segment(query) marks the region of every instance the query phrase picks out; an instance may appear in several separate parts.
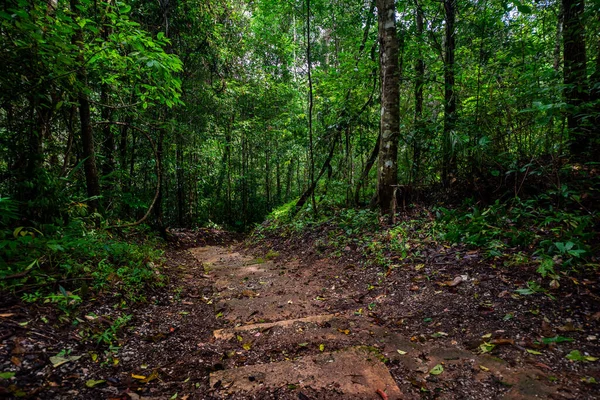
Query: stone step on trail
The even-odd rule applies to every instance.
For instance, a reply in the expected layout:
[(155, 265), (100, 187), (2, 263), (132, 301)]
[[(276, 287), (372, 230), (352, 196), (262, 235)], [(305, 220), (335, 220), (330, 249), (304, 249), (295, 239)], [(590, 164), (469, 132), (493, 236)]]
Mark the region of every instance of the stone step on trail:
[(210, 386), (219, 390), (217, 394), (225, 398), (233, 394), (245, 393), (249, 395), (258, 390), (265, 388), (279, 388), (293, 385), (300, 389), (309, 388), (316, 390), (335, 390), (342, 399), (381, 399), (377, 391), (382, 391), (391, 400), (401, 399), (402, 395), (394, 380), (385, 366), (379, 359), (378, 354), (363, 348), (350, 348), (338, 352), (317, 354), (304, 357), (296, 360), (246, 366), (232, 369), (215, 372), (210, 374)]
[(207, 246), (205, 247), (192, 248), (188, 250), (192, 256), (206, 265), (219, 266), (224, 266), (243, 265), (254, 260), (254, 257), (242, 254), (238, 252), (234, 252), (227, 248), (215, 246)]
[(285, 328), (294, 326), (296, 324), (320, 324), (329, 321), (336, 316), (333, 314), (326, 314), (324, 315), (315, 315), (303, 318), (279, 321), (270, 323), (264, 323), (244, 325), (237, 327), (226, 329), (220, 329), (213, 332), (215, 338), (219, 340), (228, 340), (234, 337), (239, 333), (248, 333), (263, 332), (272, 328), (277, 327)]
[(321, 301), (315, 300), (316, 295), (312, 294), (294, 293), (294, 295), (277, 295), (252, 297), (252, 296), (238, 298), (220, 299), (216, 304), (216, 310), (222, 313), (222, 317), (226, 320), (232, 322), (237, 322), (245, 324), (250, 323), (271, 322), (281, 320), (307, 317), (311, 315), (327, 313), (327, 305)]

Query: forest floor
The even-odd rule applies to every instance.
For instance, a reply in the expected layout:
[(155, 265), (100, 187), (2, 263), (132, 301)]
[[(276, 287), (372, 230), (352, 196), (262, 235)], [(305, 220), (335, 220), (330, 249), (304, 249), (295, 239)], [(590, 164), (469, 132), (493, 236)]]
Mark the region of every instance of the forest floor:
[[(600, 318), (599, 275), (576, 276), (561, 280), (561, 288), (551, 296), (541, 293), (524, 296), (515, 293), (536, 272), (524, 267), (503, 268), (484, 261), (478, 251), (460, 251), (442, 246), (422, 250), (429, 255), (427, 263), (404, 264), (386, 272), (362, 262), (362, 255), (348, 247), (341, 257), (329, 258), (319, 254), (311, 237), (265, 241), (251, 248), (224, 236), (211, 240), (195, 240), (191, 233), (181, 232), (179, 240), (167, 250), (164, 272), (169, 278), (167, 286), (148, 295), (148, 302), (131, 309), (99, 299), (88, 302), (76, 323), (57, 329), (58, 312), (49, 306), (7, 301), (0, 309), (0, 371), (16, 371), (0, 379), (0, 396), (51, 399), (324, 399), (511, 398), (600, 399), (600, 369), (593, 356), (599, 356)], [(93, 345), (77, 336), (78, 326), (86, 324), (108, 327), (125, 314), (130, 316), (112, 347)]]

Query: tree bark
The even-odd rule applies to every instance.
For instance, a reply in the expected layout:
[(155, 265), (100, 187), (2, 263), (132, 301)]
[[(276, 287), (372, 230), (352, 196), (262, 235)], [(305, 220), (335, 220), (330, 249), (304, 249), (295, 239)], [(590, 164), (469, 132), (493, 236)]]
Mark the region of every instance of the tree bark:
[(419, 41), (418, 54), (414, 67), (415, 71), (414, 93), (415, 103), (413, 129), (414, 131), (412, 140), (413, 144), (413, 157), (410, 184), (414, 183), (419, 179), (421, 152), (421, 145), (423, 129), (422, 117), (423, 111), (423, 102), (425, 65), (421, 48), (424, 29), (424, 25), (423, 10), (421, 5), (418, 0), (415, 0), (416, 12), (416, 21), (417, 37)]
[(444, 55), (444, 119), (443, 138), (442, 183), (444, 187), (448, 187), (456, 176), (457, 171), (456, 152), (454, 146), (454, 139), (456, 116), (456, 98), (454, 90), (455, 82), (455, 30), (456, 8), (456, 0), (444, 0), (445, 20), (446, 26), (445, 30)]
[[(82, 147), (84, 162), (84, 168), (88, 197), (92, 199), (88, 203), (93, 211), (98, 208), (98, 201), (97, 199), (100, 195), (100, 189), (99, 178), (95, 156), (95, 148), (91, 118), (90, 103), (86, 92), (87, 78), (87, 73), (85, 68), (84, 51), (83, 33), (82, 29), (77, 29), (74, 34), (73, 41), (79, 48), (79, 52), (77, 59), (79, 64), (79, 69), (76, 74), (76, 78), (79, 85), (77, 92), (80, 118)], [(71, 0), (70, 4), (72, 12), (79, 17), (79, 0)]]
[(397, 171), (397, 163), (399, 132), (399, 42), (396, 29), (395, 8), (395, 0), (377, 0), (379, 31), (380, 57), (381, 91), (381, 111), (380, 134), (381, 134), (378, 167), (377, 201), (382, 214), (388, 214), (393, 210), (394, 188), (398, 184)]
[(311, 190), (310, 191), (311, 201), (314, 215), (317, 215), (317, 209), (314, 191), (316, 185), (314, 173), (315, 162), (314, 159), (313, 128), (312, 122), (313, 112), (313, 86), (311, 70), (312, 70), (311, 50), (310, 31), (310, 25), (311, 15), (310, 0), (306, 0), (307, 7), (306, 18), (306, 27), (307, 31), (306, 35), (307, 41), (306, 49), (308, 76), (309, 93), (308, 108), (309, 153), (309, 177)]
[(583, 115), (586, 111), (581, 108), (588, 99), (588, 86), (586, 68), (586, 57), (585, 28), (582, 20), (585, 6), (584, 0), (562, 0), (564, 17), (563, 24), (564, 72), (565, 98), (569, 108), (567, 115), (567, 124), (571, 140), (570, 150), (573, 156), (580, 157), (589, 150), (589, 138), (588, 133), (583, 124)]
[(378, 157), (379, 152), (380, 148), (381, 134), (379, 134), (376, 141), (375, 145), (365, 165), (362, 173), (359, 179), (355, 189), (354, 200), (356, 205), (358, 206), (360, 202), (360, 191), (366, 181), (370, 171), (372, 167), (375, 163)]

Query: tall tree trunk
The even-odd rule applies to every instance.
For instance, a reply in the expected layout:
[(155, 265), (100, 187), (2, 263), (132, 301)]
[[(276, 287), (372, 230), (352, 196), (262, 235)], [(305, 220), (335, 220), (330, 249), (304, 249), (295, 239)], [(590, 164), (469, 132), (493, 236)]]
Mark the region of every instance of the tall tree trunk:
[(177, 199), (177, 220), (179, 227), (185, 226), (185, 187), (186, 189), (184, 162), (184, 154), (183, 150), (184, 146), (183, 139), (181, 132), (178, 130), (176, 134), (176, 165), (177, 189), (176, 193)]
[(311, 13), (310, 0), (306, 0), (307, 9), (306, 12), (306, 38), (307, 40), (306, 49), (308, 76), (309, 93), (308, 108), (309, 154), (309, 178), (311, 190), (310, 191), (311, 201), (314, 215), (317, 215), (317, 209), (315, 195), (315, 191), (316, 185), (314, 173), (315, 164), (314, 157), (313, 132), (313, 123), (312, 119), (313, 115), (313, 94), (312, 69), (311, 50), (310, 29)]
[(454, 90), (455, 82), (455, 30), (456, 8), (456, 0), (444, 0), (445, 20), (444, 65), (444, 111), (442, 177), (442, 183), (446, 188), (450, 185), (457, 172), (456, 153), (454, 146), (454, 138), (456, 118), (456, 98)]
[[(154, 212), (157, 226), (162, 230), (163, 224), (163, 207), (164, 181), (163, 176), (159, 176), (158, 179), (160, 179), (160, 186), (158, 190), (158, 194), (154, 209)], [(157, 163), (162, 166), (163, 163), (163, 146), (165, 133), (163, 128), (159, 128), (159, 132), (157, 144)], [(161, 168), (158, 174), (164, 175)]]
[(423, 10), (421, 5), (418, 0), (415, 0), (416, 12), (416, 25), (418, 42), (418, 55), (414, 65), (415, 73), (414, 92), (415, 104), (413, 128), (414, 131), (412, 140), (413, 142), (413, 157), (411, 173), (411, 184), (418, 181), (419, 177), (421, 156), (421, 147), (423, 128), (422, 118), (423, 110), (424, 77), (425, 65), (422, 52), (424, 25)]
[(382, 214), (391, 214), (393, 207), (395, 188), (398, 182), (397, 173), (397, 163), (399, 132), (399, 42), (396, 29), (395, 8), (395, 0), (377, 0), (379, 31), (381, 87), (381, 114), (380, 131), (381, 137), (380, 144), (378, 168), (377, 200)]
[(291, 196), (293, 173), (294, 160), (292, 157), (289, 162), (288, 166), (286, 183), (285, 196), (285, 200), (286, 204), (289, 200)]
[[(79, 48), (79, 53), (76, 59), (80, 65), (76, 74), (76, 78), (79, 85), (78, 92), (78, 100), (80, 119), (82, 148), (84, 160), (84, 168), (88, 197), (93, 198), (88, 202), (92, 210), (98, 209), (98, 201), (97, 199), (100, 195), (100, 189), (99, 178), (95, 156), (95, 149), (91, 117), (90, 104), (86, 91), (87, 81), (87, 73), (85, 67), (83, 33), (82, 29), (77, 29), (74, 34), (73, 41)], [(79, 18), (79, 0), (71, 0), (70, 4), (72, 12)]]
[[(102, 165), (102, 173), (105, 177), (109, 175), (115, 170), (115, 140), (111, 124), (105, 124), (103, 128), (103, 145), (104, 161)], [(101, 111), (101, 118), (103, 122), (108, 122), (112, 120), (112, 113), (109, 104), (109, 85), (103, 84), (101, 90), (101, 104), (104, 106)], [(103, 189), (107, 189), (113, 185), (109, 184)], [(106, 200), (105, 204), (109, 202)]]
[[(590, 94), (590, 100), (594, 108), (590, 111), (595, 115), (592, 134), (593, 146), (592, 153), (593, 155), (592, 160), (598, 162), (600, 161), (600, 38), (598, 36), (596, 44), (596, 58), (595, 69), (590, 79), (590, 87), (592, 88)], [(600, 13), (596, 13), (596, 17), (600, 24)]]
[(583, 124), (583, 115), (586, 111), (581, 108), (588, 99), (588, 88), (586, 68), (586, 57), (585, 28), (582, 20), (585, 6), (584, 0), (562, 0), (564, 19), (563, 37), (564, 57), (564, 70), (565, 98), (570, 109), (567, 115), (567, 124), (571, 140), (570, 150), (573, 156), (580, 157), (588, 150), (589, 142), (588, 133)]
[(98, 205), (97, 197), (100, 195), (100, 189), (98, 172), (96, 167), (95, 152), (93, 133), (91, 121), (90, 104), (87, 96), (83, 91), (79, 93), (79, 105), (81, 129), (81, 133), (83, 156), (85, 159), (84, 166), (88, 196), (93, 199), (89, 203), (92, 209), (97, 209)]

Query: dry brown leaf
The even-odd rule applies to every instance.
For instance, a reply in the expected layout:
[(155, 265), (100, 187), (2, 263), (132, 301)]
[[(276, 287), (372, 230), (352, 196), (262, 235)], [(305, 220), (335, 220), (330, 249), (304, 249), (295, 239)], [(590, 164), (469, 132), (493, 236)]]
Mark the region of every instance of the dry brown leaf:
[(380, 396), (382, 400), (387, 400), (389, 399), (385, 392), (383, 390), (379, 389), (377, 389), (376, 393)]
[(462, 277), (461, 276), (457, 276), (451, 281), (442, 282), (447, 286), (452, 287), (454, 287), (458, 285), (464, 281)]

